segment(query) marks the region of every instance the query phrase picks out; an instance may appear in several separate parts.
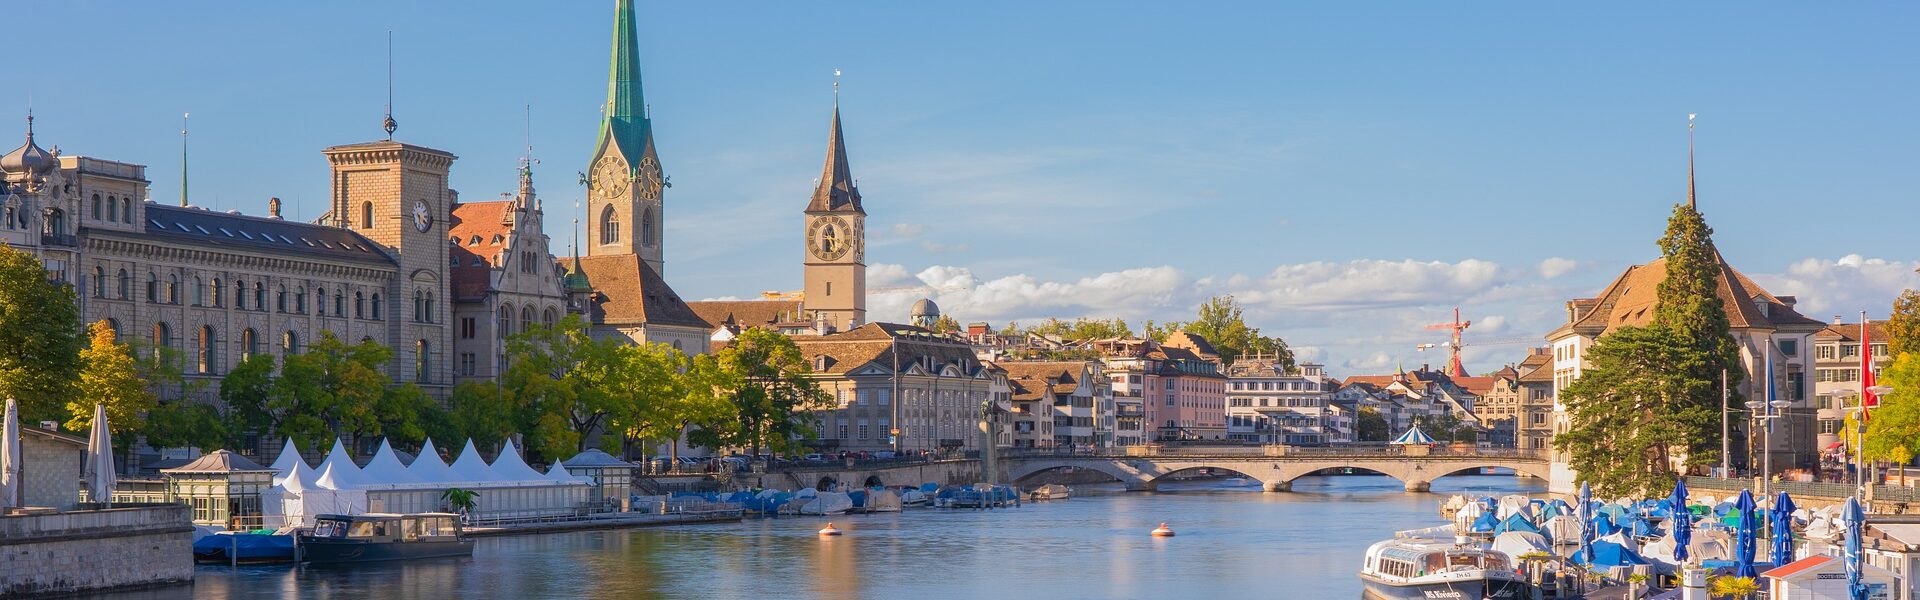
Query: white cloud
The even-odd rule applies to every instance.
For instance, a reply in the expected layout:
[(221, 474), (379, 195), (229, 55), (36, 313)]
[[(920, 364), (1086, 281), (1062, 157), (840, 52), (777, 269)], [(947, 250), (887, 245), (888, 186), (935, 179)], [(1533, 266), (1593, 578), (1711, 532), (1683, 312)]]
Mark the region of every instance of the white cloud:
[(899, 223), (892, 226), (893, 233), (899, 237), (904, 238), (909, 238), (916, 237), (923, 234), (926, 230), (926, 226), (922, 224), (912, 223)]
[(1344, 361), (1341, 365), (1349, 372), (1355, 374), (1371, 374), (1384, 373), (1395, 366), (1396, 359), (1385, 352), (1376, 351), (1364, 356)]
[(1574, 271), (1580, 267), (1579, 263), (1571, 259), (1559, 257), (1551, 257), (1541, 261), (1538, 266), (1538, 272), (1543, 279), (1551, 280)]
[(949, 244), (945, 244), (934, 242), (930, 240), (923, 240), (921, 243), (922, 249), (929, 253), (953, 253), (966, 252), (970, 249), (970, 245), (965, 243)]
[(1357, 260), (1343, 263), (1315, 262), (1281, 266), (1252, 283), (1251, 289), (1234, 290), (1234, 295), (1243, 303), (1275, 310), (1345, 310), (1457, 303), (1508, 283), (1514, 278), (1495, 263), (1470, 258), (1456, 263), (1409, 261)]
[(1754, 278), (1773, 294), (1794, 296), (1798, 299), (1797, 311), (1811, 318), (1825, 320), (1835, 315), (1857, 318), (1859, 311), (1866, 310), (1872, 317), (1883, 318), (1888, 314), (1893, 300), (1903, 289), (1920, 288), (1920, 275), (1914, 271), (1920, 267), (1920, 261), (1898, 261), (1851, 254), (1836, 259), (1808, 258), (1789, 265), (1784, 274), (1755, 274)]

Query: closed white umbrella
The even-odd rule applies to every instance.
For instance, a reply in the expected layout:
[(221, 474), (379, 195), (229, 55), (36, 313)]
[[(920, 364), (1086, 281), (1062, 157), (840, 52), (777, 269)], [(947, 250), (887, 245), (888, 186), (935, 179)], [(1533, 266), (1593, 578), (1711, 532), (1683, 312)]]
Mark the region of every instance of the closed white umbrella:
[(21, 493), (21, 433), (18, 422), (17, 405), (14, 399), (8, 398), (5, 405), (4, 424), (0, 424), (0, 509), (22, 506)]
[(114, 468), (114, 451), (112, 447), (108, 418), (103, 404), (97, 404), (90, 435), (86, 467), (83, 479), (91, 501), (101, 503), (104, 507), (109, 501), (117, 480)]

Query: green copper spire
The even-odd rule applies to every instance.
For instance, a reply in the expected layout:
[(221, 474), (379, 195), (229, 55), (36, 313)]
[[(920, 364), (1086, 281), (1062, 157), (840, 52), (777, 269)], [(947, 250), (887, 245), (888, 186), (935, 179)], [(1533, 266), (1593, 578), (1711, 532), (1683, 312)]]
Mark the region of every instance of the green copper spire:
[(643, 94), (632, 0), (616, 0), (616, 16), (610, 68), (608, 92), (598, 146), (603, 148), (610, 143), (618, 145), (620, 151), (631, 167), (638, 164), (650, 139), (650, 126)]

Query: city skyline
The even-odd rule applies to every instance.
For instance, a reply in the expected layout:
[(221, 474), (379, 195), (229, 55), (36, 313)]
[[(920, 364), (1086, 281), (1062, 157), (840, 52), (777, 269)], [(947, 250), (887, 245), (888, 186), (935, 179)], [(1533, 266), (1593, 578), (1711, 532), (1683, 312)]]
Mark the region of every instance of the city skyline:
[[(926, 294), (961, 321), (1085, 316), (1177, 320), (1209, 294), (1236, 293), (1256, 324), (1348, 373), (1445, 361), (1412, 350), (1441, 336), (1418, 329), (1460, 304), (1480, 340), (1538, 336), (1562, 320), (1564, 299), (1591, 296), (1624, 266), (1652, 259), (1668, 208), (1685, 196), (1685, 114), (1700, 112), (1700, 202), (1728, 259), (1778, 294), (1799, 295), (1807, 316), (1883, 314), (1894, 293), (1917, 282), (1894, 220), (1915, 183), (1899, 152), (1920, 126), (1897, 102), (1917, 86), (1896, 64), (1913, 43), (1891, 34), (1912, 14), (1727, 15), (1711, 24), (1682, 15), (1600, 16), (1605, 31), (1527, 28), (1550, 15), (1492, 9), (1473, 14), (1371, 15), (1359, 7), (1332, 14), (1269, 8), (1281, 35), (1259, 39), (1260, 14), (1228, 22), (1188, 13), (1081, 14), (1066, 7), (990, 7), (943, 22), (953, 30), (904, 31), (905, 15), (880, 6), (827, 16), (794, 7), (763, 7), (752, 20), (722, 20), (707, 7), (641, 5), (641, 58), (664, 166), (677, 185), (667, 193), (668, 279), (687, 298), (751, 297), (763, 289), (798, 289), (802, 207), (818, 173), (837, 67), (842, 77), (849, 152), (872, 216), (871, 279), (874, 320), (905, 321), (906, 305)], [(290, 218), (316, 219), (326, 203), (322, 147), (380, 138), (387, 28), (396, 31), (396, 138), (457, 153), (451, 184), (473, 201), (511, 190), (522, 146), (522, 107), (531, 104), (535, 171), (556, 249), (565, 248), (604, 83), (606, 23), (601, 3), (545, 7), (536, 15), (491, 4), (449, 20), (428, 6), (400, 6), (369, 22), (361, 4), (282, 8), (132, 6), (87, 17), (109, 43), (58, 45), (51, 30), (27, 30), (32, 47), (61, 47), (79, 65), (106, 65), (135, 51), (151, 65), (109, 89), (97, 73), (48, 61), (32, 90), (14, 89), (16, 106), (33, 105), (42, 142), (75, 154), (147, 164), (157, 203), (177, 202), (179, 114), (192, 111), (194, 203), (264, 215), (267, 196), (287, 199)], [(1468, 368), (1480, 373), (1518, 359), (1518, 345), (1468, 354)], [(58, 22), (90, 6), (34, 5), (28, 15)], [(1876, 73), (1880, 96), (1845, 87), (1848, 73)], [(1545, 56), (1515, 56), (1494, 35), (1513, 35)], [(1006, 27), (990, 47), (980, 48), (966, 30)], [(1818, 229), (1781, 228), (1793, 214), (1821, 215)], [(1078, 45), (1024, 37), (1058, 29)], [(306, 22), (304, 32), (258, 26), (273, 20)], [(1797, 86), (1781, 90), (1771, 69), (1791, 70)], [(1807, 47), (1772, 42), (1816, 31)]]

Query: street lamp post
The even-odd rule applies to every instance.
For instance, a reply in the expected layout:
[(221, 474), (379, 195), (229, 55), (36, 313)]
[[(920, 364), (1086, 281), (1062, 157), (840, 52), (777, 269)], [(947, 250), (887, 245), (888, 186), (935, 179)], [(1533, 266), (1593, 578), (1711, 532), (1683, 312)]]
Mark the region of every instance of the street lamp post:
[[(1858, 447), (1855, 453), (1856, 464), (1856, 483), (1858, 492), (1864, 496), (1867, 484), (1865, 474), (1869, 464), (1864, 455), (1865, 437), (1867, 430), (1868, 413), (1871, 407), (1865, 406), (1865, 395), (1860, 395), (1860, 406), (1850, 410), (1856, 410), (1861, 414), (1856, 420), (1857, 441)], [(1876, 397), (1883, 396), (1894, 391), (1891, 386), (1877, 385), (1867, 387), (1864, 391), (1872, 394)]]
[(1761, 472), (1761, 492), (1763, 496), (1769, 493), (1769, 483), (1771, 475), (1771, 445), (1772, 421), (1782, 416), (1779, 412), (1791, 406), (1791, 402), (1786, 400), (1761, 401), (1755, 400), (1746, 403), (1755, 420), (1762, 421), (1766, 429), (1762, 452), (1763, 458), (1763, 466)]

